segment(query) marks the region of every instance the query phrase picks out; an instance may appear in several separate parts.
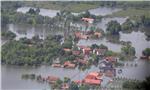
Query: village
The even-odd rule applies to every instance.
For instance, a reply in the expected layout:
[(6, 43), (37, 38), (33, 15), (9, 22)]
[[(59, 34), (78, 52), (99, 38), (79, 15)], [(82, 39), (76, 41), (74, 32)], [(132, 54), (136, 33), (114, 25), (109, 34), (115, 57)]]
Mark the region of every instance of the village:
[[(90, 72), (81, 80), (73, 80), (73, 82), (71, 78), (68, 78), (69, 80), (61, 85), (60, 85), (61, 87), (59, 89), (67, 90), (72, 82), (80, 86), (81, 85), (85, 84), (86, 85), (92, 85), (100, 87), (103, 82), (105, 83), (109, 83), (113, 82), (113, 78), (115, 78), (117, 72), (118, 73), (122, 73), (122, 70), (116, 71), (115, 66), (116, 68), (116, 63), (118, 63), (119, 59), (116, 55), (107, 55), (105, 54), (109, 51), (107, 47), (106, 46), (101, 44), (101, 45), (94, 44), (91, 46), (75, 45), (70, 48), (65, 48), (63, 49), (65, 53), (71, 53), (71, 55), (75, 55), (75, 59), (66, 61), (63, 63), (62, 64), (59, 58), (58, 58), (54, 60), (51, 66), (55, 68), (59, 68), (74, 69), (78, 67), (80, 70), (85, 69), (89, 66), (94, 65), (98, 65), (96, 66), (100, 69), (98, 71)], [(93, 39), (103, 38), (103, 34), (99, 31), (90, 30), (88, 31), (84, 30), (86, 31), (78, 31), (74, 32), (74, 41), (79, 41), (77, 40), (83, 39), (87, 40), (92, 38)], [(58, 77), (50, 75), (47, 77), (42, 77), (40, 74), (40, 77), (37, 77), (38, 81), (42, 81), (42, 82), (46, 81), (46, 82), (51, 84), (54, 85), (61, 79)], [(87, 26), (88, 25), (91, 25), (94, 21), (94, 19), (90, 18), (82, 18), (81, 20), (85, 22)], [(23, 75), (23, 77), (30, 77), (27, 75)], [(107, 77), (110, 79), (106, 80), (105, 81), (105, 77)], [(57, 88), (59, 87), (55, 87), (53, 88)], [(74, 75), (72, 78), (75, 77)], [(76, 47), (76, 49), (73, 48)], [(34, 77), (36, 76), (34, 75), (33, 75)]]
[(2, 45), (1, 43), (2, 51), (1, 59), (2, 77), (2, 90), (15, 89), (21, 90), (24, 89), (31, 90), (35, 89), (46, 90), (138, 90), (145, 90), (149, 87), (150, 63), (150, 34), (149, 30), (150, 22), (149, 9), (150, 3), (146, 2), (131, 2), (123, 1), (125, 2), (110, 1), (112, 2), (104, 1), (91, 1), (93, 2), (85, 1), (86, 2), (78, 1), (70, 1), (66, 2), (52, 1), (32, 1), (30, 2), (26, 1), (21, 2), (17, 1), (15, 2), (7, 1), (9, 2), (2, 1), (2, 8), (1, 12), (2, 22), (1, 29), (2, 27)]

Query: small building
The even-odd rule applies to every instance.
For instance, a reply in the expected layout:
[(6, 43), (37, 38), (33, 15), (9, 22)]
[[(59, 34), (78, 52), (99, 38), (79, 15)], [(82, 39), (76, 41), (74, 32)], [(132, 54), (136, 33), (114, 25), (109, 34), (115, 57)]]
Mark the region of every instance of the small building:
[(102, 81), (102, 78), (101, 78), (103, 74), (98, 72), (92, 72), (88, 74), (83, 81), (84, 84), (96, 85), (100, 85)]
[(79, 50), (83, 50), (82, 51), (84, 55), (89, 55), (92, 50), (90, 47), (86, 46), (78, 46)]
[(117, 60), (117, 58), (112, 56), (109, 56), (105, 58), (106, 61), (111, 62), (116, 62)]
[(66, 61), (63, 66), (65, 67), (63, 68), (75, 68), (77, 66), (69, 61)]
[(70, 52), (72, 50), (68, 48), (66, 48), (62, 49), (66, 52)]
[(81, 32), (75, 32), (74, 35), (75, 33), (75, 38), (81, 39), (80, 38), (82, 34), (81, 33)]
[(56, 83), (57, 80), (59, 80), (59, 78), (55, 76), (48, 76), (46, 79), (47, 82), (52, 84)]
[(77, 61), (79, 64), (86, 65), (88, 64), (88, 61), (86, 60), (81, 59), (77, 59)]
[(89, 23), (93, 23), (94, 21), (94, 19), (92, 18), (82, 18), (81, 20)]
[(93, 32), (95, 33), (93, 34), (99, 38), (103, 35), (99, 32)]
[(72, 51), (72, 54), (75, 55), (80, 55), (80, 51), (78, 50), (74, 51)]
[(63, 83), (61, 88), (64, 90), (69, 89), (69, 85), (67, 83)]
[(93, 49), (93, 54), (100, 55), (100, 56), (104, 56), (104, 54), (105, 54), (107, 50), (105, 49)]
[(61, 67), (61, 64), (60, 64), (54, 63), (56, 64), (52, 64), (52, 67)]
[(82, 84), (82, 81), (80, 80), (74, 80), (73, 82), (77, 84)]

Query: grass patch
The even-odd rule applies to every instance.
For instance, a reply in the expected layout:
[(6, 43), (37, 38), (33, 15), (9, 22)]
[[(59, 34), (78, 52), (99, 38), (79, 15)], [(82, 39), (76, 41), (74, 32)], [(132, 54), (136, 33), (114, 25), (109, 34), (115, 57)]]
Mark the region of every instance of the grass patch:
[(134, 20), (138, 18), (138, 16), (145, 15), (150, 16), (150, 12), (148, 8), (141, 9), (129, 8), (128, 9), (119, 11), (117, 12), (115, 12), (111, 15), (107, 15), (110, 17), (125, 17), (129, 16), (130, 18)]
[(67, 9), (69, 10), (67, 11), (77, 12), (88, 11), (86, 10), (97, 8), (98, 6), (98, 5), (84, 4), (73, 4), (75, 5), (70, 5)]
[(36, 7), (48, 9), (57, 10), (65, 10), (78, 13), (78, 12), (82, 12), (87, 10), (92, 9), (99, 7), (99, 4), (95, 3), (97, 4), (92, 4), (84, 2), (76, 3), (77, 2), (72, 3), (74, 2), (52, 2), (44, 1), (42, 2), (35, 2), (37, 3), (33, 2), (26, 2), (25, 1), (24, 6)]

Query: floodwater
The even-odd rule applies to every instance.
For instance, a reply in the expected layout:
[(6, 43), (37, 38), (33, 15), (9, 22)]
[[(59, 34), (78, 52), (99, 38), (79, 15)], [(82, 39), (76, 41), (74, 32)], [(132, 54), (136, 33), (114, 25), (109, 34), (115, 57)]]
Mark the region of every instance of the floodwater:
[(98, 16), (99, 15), (103, 16), (111, 14), (115, 12), (117, 12), (121, 10), (122, 9), (114, 8), (110, 8), (104, 7), (100, 7), (98, 8), (89, 10), (90, 13)]
[[(91, 9), (89, 11), (91, 14), (104, 16), (107, 15), (112, 14), (114, 12), (120, 11), (121, 9), (114, 8), (100, 7), (99, 8)], [(54, 17), (56, 16), (59, 11), (60, 13), (60, 10), (54, 10), (48, 9), (40, 8), (40, 13), (39, 14), (43, 16)], [(19, 8), (18, 7), (17, 12), (26, 13), (28, 12), (30, 8), (32, 8), (36, 10), (36, 8), (32, 7), (20, 7), (22, 8)], [(86, 13), (84, 12), (76, 13), (72, 12), (73, 15), (79, 15), (81, 13)]]
[[(80, 71), (76, 68), (77, 69), (71, 69), (55, 68), (48, 66), (43, 66), (35, 68), (36, 67), (26, 67), (14, 66), (10, 66), (2, 65), (1, 69), (2, 75), (2, 89), (7, 90), (27, 89), (32, 90), (36, 89), (36, 90), (40, 89), (41, 90), (50, 89), (50, 86), (47, 84), (37, 83), (36, 81), (28, 80), (23, 80), (21, 79), (21, 75), (25, 73), (34, 73), (38, 75), (40, 75), (39, 74), (44, 76), (53, 75), (60, 77), (62, 79), (65, 77), (69, 77), (75, 80), (83, 79), (84, 76), (89, 72), (93, 71), (97, 71), (99, 70), (97, 67), (93, 66), (88, 70), (84, 71)], [(129, 41), (132, 43), (133, 47), (135, 47), (137, 59), (135, 61), (126, 63), (136, 63), (139, 65), (136, 67), (129, 67), (131, 66), (121, 68), (122, 70), (123, 68), (123, 73), (121, 74), (117, 74), (118, 77), (124, 77), (134, 79), (143, 80), (146, 76), (150, 75), (150, 70), (149, 72), (150, 67), (150, 63), (149, 63), (145, 61), (139, 60), (140, 55), (141, 57), (142, 51), (142, 50), (148, 47), (150, 47), (150, 42), (145, 40), (146, 36), (142, 32), (138, 31), (140, 32), (133, 32), (128, 34), (120, 33), (120, 40), (123, 41)], [(48, 28), (50, 27), (41, 26), (33, 27), (30, 25), (23, 25), (9, 24), (8, 27), (10, 31), (14, 32), (17, 36), (15, 39), (18, 40), (22, 37), (32, 38), (33, 36), (38, 35), (42, 38), (44, 39), (48, 34), (63, 34), (63, 31), (52, 31)], [(82, 45), (103, 44), (107, 46), (108, 46), (109, 49), (113, 51), (120, 52), (120, 50), (122, 46), (118, 44), (114, 44), (109, 42), (104, 38), (105, 39), (93, 40), (80, 40), (78, 43), (78, 45)], [(101, 28), (105, 31), (106, 31), (107, 25), (106, 25), (109, 21), (113, 20), (117, 20), (121, 25), (127, 18), (122, 18), (116, 17), (114, 18), (103, 18), (102, 21), (97, 24), (97, 27)], [(41, 9), (40, 14), (44, 16), (47, 16), (54, 17), (58, 11), (54, 10), (55, 11), (51, 10), (47, 11), (47, 9)], [(16, 10), (19, 12), (26, 13), (29, 9), (29, 7), (23, 7)], [(88, 10), (92, 13), (96, 13), (96, 15), (100, 15), (102, 13), (98, 10), (102, 10), (98, 8), (99, 9)], [(111, 12), (111, 11), (105, 8), (104, 9), (104, 14), (106, 10), (106, 12), (110, 12), (110, 13), (107, 14), (111, 14)], [(116, 68), (119, 69), (121, 69), (120, 68)]]
[[(43, 16), (54, 17), (56, 16), (59, 11), (60, 10), (53, 10), (40, 8), (40, 10), (39, 14)], [(37, 8), (29, 7), (20, 7), (22, 8), (18, 8), (17, 11), (17, 12), (26, 13), (28, 12), (30, 8), (36, 9)]]
[(102, 18), (101, 23), (100, 21), (97, 25), (97, 27), (103, 29), (105, 33), (106, 31), (106, 30), (108, 22), (109, 22), (113, 20), (117, 21), (118, 23), (123, 24), (126, 20), (128, 17), (122, 18), (124, 17), (115, 17), (113, 18)]

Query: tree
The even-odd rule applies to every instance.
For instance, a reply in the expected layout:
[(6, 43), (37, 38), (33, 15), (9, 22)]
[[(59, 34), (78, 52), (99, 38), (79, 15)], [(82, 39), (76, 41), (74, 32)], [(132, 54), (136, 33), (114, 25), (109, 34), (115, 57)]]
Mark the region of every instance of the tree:
[(99, 48), (100, 47), (96, 44), (92, 44), (91, 47), (93, 49)]
[(149, 26), (150, 24), (150, 17), (145, 15), (142, 15), (140, 18), (140, 22), (141, 22), (143, 26)]
[(69, 90), (79, 90), (79, 88), (77, 84), (73, 82), (70, 84)]
[(133, 47), (129, 44), (127, 44), (127, 45), (121, 48), (123, 54), (130, 56), (134, 56), (136, 52), (135, 53), (135, 48)]
[(79, 88), (79, 90), (90, 90), (90, 87), (87, 85), (81, 85)]
[(146, 48), (142, 53), (143, 53), (143, 55), (147, 57), (150, 56), (150, 48)]
[(115, 35), (119, 35), (119, 31), (121, 31), (121, 26), (117, 21), (113, 21), (113, 20), (109, 22), (108, 21), (107, 28), (108, 29), (106, 29), (109, 34)]
[(35, 14), (39, 14), (40, 12), (40, 8), (36, 8), (35, 12), (37, 13)]
[(32, 14), (36, 14), (36, 11), (32, 8), (30, 8), (28, 12), (28, 13)]
[(125, 21), (122, 25), (122, 30), (131, 30), (134, 26), (134, 25), (130, 19), (127, 19), (126, 22)]
[(108, 49), (108, 47), (102, 44), (98, 47), (101, 49)]

